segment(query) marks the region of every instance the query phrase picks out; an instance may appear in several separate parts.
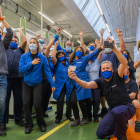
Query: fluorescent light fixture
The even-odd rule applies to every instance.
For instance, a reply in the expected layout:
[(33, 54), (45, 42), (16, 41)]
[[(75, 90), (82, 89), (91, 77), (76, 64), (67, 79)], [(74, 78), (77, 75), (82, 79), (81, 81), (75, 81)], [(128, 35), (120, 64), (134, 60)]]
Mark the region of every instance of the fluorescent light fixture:
[(109, 32), (111, 32), (109, 27), (107, 23), (106, 22), (106, 26)]
[(64, 32), (70, 36), (71, 38), (72, 36), (72, 35), (66, 31), (64, 29), (63, 32)]
[(38, 13), (40, 14), (52, 23), (54, 24), (54, 22), (45, 15), (43, 14), (39, 11)]
[(78, 40), (76, 41), (80, 44), (82, 43)]
[(111, 37), (114, 41), (114, 37), (112, 36)]
[(95, 0), (99, 10), (101, 14), (102, 16), (103, 14), (103, 12), (100, 5), (98, 0)]

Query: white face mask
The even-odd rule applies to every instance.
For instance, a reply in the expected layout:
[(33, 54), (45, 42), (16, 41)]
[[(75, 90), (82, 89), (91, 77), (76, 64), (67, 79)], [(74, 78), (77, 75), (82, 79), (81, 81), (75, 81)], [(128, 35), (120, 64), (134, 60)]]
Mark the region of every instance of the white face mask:
[(37, 49), (37, 45), (32, 43), (33, 44), (29, 44), (29, 48), (31, 51), (35, 51)]
[(108, 52), (112, 52), (112, 49), (110, 48), (105, 48), (105, 51)]

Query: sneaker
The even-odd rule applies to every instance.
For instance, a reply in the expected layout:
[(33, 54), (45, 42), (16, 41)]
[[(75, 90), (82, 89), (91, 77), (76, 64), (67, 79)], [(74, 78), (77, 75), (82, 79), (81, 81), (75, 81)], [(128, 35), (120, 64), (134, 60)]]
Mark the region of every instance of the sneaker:
[(6, 136), (6, 132), (2, 127), (0, 124), (0, 136)]
[(23, 120), (21, 120), (17, 122), (14, 123), (20, 126), (21, 127), (25, 127), (25, 124)]
[(6, 131), (6, 124), (2, 124), (1, 127), (4, 128), (2, 129)]
[(104, 117), (108, 112), (107, 108), (105, 107), (103, 108), (102, 109), (100, 114), (97, 115), (100, 117)]
[(140, 122), (139, 121), (135, 121), (135, 132), (140, 132)]
[(75, 120), (71, 123), (71, 127), (74, 127), (80, 124), (80, 118)]
[(126, 135), (125, 137), (119, 138), (116, 140), (127, 140)]
[(83, 118), (80, 122), (80, 125), (84, 125), (88, 123), (87, 119)]
[(94, 117), (94, 122), (99, 122), (99, 121), (98, 117)]

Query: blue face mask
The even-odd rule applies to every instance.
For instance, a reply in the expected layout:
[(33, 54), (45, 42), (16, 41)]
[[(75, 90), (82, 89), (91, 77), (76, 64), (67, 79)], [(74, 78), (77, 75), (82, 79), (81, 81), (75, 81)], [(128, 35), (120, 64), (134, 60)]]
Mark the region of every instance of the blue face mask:
[(72, 48), (68, 46), (66, 46), (66, 50), (67, 52), (71, 52)]
[(123, 54), (126, 59), (127, 57), (129, 55)]
[(61, 62), (65, 61), (65, 57), (60, 57), (57, 59)]
[(93, 46), (91, 46), (89, 47), (90, 51), (92, 51), (96, 48)]
[(0, 41), (2, 37), (2, 36), (1, 34), (0, 37)]
[(18, 44), (14, 42), (11, 42), (10, 45), (12, 49), (16, 49), (18, 46)]
[(75, 52), (75, 55), (79, 58), (84, 54), (80, 51), (76, 51), (78, 52)]
[(90, 60), (93, 61), (96, 59), (95, 56)]
[(127, 75), (124, 76), (125, 82), (127, 79)]
[(32, 43), (33, 44), (29, 44), (29, 47), (30, 51), (35, 51), (37, 49), (37, 45)]
[(106, 71), (102, 72), (102, 74), (103, 78), (108, 79), (110, 79), (112, 75), (112, 71)]
[(105, 51), (108, 52), (112, 52), (112, 49), (110, 48), (105, 48)]

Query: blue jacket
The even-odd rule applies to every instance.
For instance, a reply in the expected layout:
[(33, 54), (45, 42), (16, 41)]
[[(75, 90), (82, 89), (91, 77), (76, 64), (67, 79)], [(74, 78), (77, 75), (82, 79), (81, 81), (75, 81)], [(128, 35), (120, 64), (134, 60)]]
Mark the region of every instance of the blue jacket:
[(19, 67), (19, 72), (24, 73), (24, 80), (29, 86), (33, 86), (37, 85), (42, 82), (42, 72), (43, 68), (47, 77), (47, 79), (51, 85), (51, 87), (54, 87), (54, 85), (52, 77), (48, 63), (47, 58), (45, 56), (38, 52), (38, 54), (37, 58), (40, 58), (40, 63), (36, 65), (33, 65), (32, 62), (33, 60), (32, 59), (31, 52), (29, 52), (27, 53), (22, 55), (20, 60)]
[[(95, 56), (99, 54), (99, 52), (97, 48), (95, 51), (91, 53), (86, 56), (82, 56), (81, 58), (76, 60), (74, 59), (72, 63), (70, 64), (77, 67), (76, 68), (75, 72), (78, 78), (81, 78), (79, 79), (83, 80), (87, 82), (90, 82), (88, 75), (88, 74), (85, 69), (86, 69), (86, 65), (87, 66), (89, 61)], [(83, 100), (89, 98), (93, 97), (92, 96), (91, 91), (91, 89), (86, 89), (80, 86), (78, 83), (74, 82), (74, 83), (73, 87), (75, 84), (76, 88), (76, 92), (77, 100)]]
[(69, 64), (66, 60), (66, 65), (63, 65), (61, 62), (57, 61), (57, 63), (55, 67), (55, 87), (56, 89), (54, 93), (53, 92), (53, 97), (55, 100), (59, 100), (58, 99), (63, 88), (66, 83), (66, 100), (69, 100), (71, 93), (71, 92), (73, 88), (72, 84), (73, 85), (72, 81), (73, 82), (74, 81), (70, 79), (68, 75), (68, 70)]

